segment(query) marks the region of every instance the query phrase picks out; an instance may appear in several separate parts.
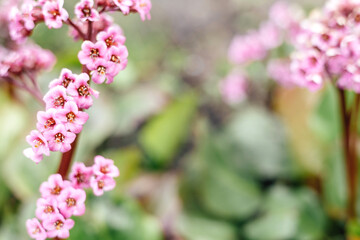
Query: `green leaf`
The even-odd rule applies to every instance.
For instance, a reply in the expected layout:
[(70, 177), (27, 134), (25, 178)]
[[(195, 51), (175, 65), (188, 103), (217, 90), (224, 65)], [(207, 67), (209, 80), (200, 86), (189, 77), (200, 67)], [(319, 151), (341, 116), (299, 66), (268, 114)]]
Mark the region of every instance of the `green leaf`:
[(168, 165), (188, 136), (191, 124), (190, 124), (194, 116), (197, 103), (197, 97), (193, 93), (189, 93), (184, 95), (170, 105), (164, 112), (150, 120), (150, 121), (141, 132), (139, 137), (139, 141), (142, 147), (150, 158), (152, 164), (156, 166), (164, 166)]
[(213, 220), (197, 216), (185, 215), (180, 218), (177, 227), (182, 235), (184, 236), (186, 240), (233, 240), (237, 239), (236, 236), (236, 229), (232, 225), (222, 221)]

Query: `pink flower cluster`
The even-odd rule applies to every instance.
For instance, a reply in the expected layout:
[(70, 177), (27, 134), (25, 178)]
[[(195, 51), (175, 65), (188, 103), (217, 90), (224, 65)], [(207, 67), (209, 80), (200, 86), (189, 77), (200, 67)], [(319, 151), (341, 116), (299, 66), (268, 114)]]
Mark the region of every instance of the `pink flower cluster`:
[(32, 76), (36, 76), (38, 72), (51, 69), (54, 64), (56, 59), (52, 52), (48, 50), (43, 49), (37, 45), (28, 43), (27, 44), (20, 46), (13, 50), (5, 49), (7, 48), (0, 47), (0, 77), (6, 77), (10, 76), (14, 77), (15, 76), (20, 77), (25, 74)]
[(235, 36), (230, 45), (228, 52), (228, 56), (230, 61), (237, 64), (243, 64), (264, 59), (267, 55), (269, 51), (280, 46), (285, 40), (290, 42), (295, 39), (300, 30), (299, 22), (302, 17), (302, 12), (300, 8), (295, 5), (291, 5), (284, 1), (280, 1), (273, 4), (269, 12), (269, 19), (261, 24), (259, 30), (251, 30), (248, 34)]
[(124, 46), (125, 38), (120, 27), (113, 25), (105, 30), (98, 33), (96, 38), (98, 42), (94, 43), (90, 41), (84, 41), (81, 47), (82, 48), (78, 55), (79, 61), (91, 71), (91, 75), (92, 81), (98, 84), (103, 83), (106, 79), (106, 83), (109, 84), (113, 82), (113, 78), (122, 70), (127, 66), (127, 62), (128, 52), (127, 48)]
[(70, 181), (62, 179), (61, 175), (55, 173), (49, 177), (48, 181), (41, 184), (40, 189), (41, 197), (37, 202), (37, 207), (35, 212), (36, 218), (28, 219), (26, 223), (29, 236), (34, 239), (39, 240), (44, 240), (47, 238), (57, 238), (65, 239), (69, 237), (69, 230), (73, 228), (75, 222), (70, 218), (73, 216), (82, 216), (85, 212), (85, 203), (86, 195), (84, 188), (92, 187), (93, 191), (96, 196), (100, 196), (106, 191), (112, 190), (116, 184), (114, 177), (119, 176), (119, 170), (114, 164), (113, 160), (105, 158), (101, 156), (96, 156), (94, 165), (91, 167), (87, 167), (82, 163), (75, 163), (70, 176)]
[(9, 31), (13, 40), (22, 44), (31, 34), (37, 23), (44, 22), (48, 28), (61, 28), (64, 23), (71, 25), (73, 27), (75, 26), (82, 30), (87, 27), (85, 22), (95, 22), (107, 18), (100, 15), (105, 11), (120, 11), (126, 15), (131, 12), (135, 12), (139, 13), (142, 20), (150, 19), (150, 12), (152, 5), (150, 0), (80, 0), (80, 2), (76, 4), (74, 12), (77, 18), (81, 23), (78, 23), (78, 26), (74, 25), (70, 19), (67, 10), (63, 7), (64, 3), (64, 0), (40, 0), (36, 1), (32, 0), (28, 0), (21, 5), (20, 9), (15, 6), (11, 9), (9, 16)]
[[(264, 64), (268, 64), (268, 75), (279, 83), (284, 86), (292, 86), (292, 77), (290, 73), (290, 60), (286, 59), (277, 59), (274, 61), (266, 61), (266, 57), (271, 50), (278, 48), (285, 43), (292, 43), (297, 37), (301, 33), (300, 28), (300, 21), (302, 18), (302, 9), (295, 5), (292, 5), (285, 1), (277, 1), (271, 7), (269, 13), (269, 19), (262, 23), (259, 29), (250, 31), (244, 35), (238, 35), (233, 38), (228, 50), (228, 57), (229, 61), (238, 65), (241, 69), (246, 68), (247, 65), (255, 61), (260, 61), (264, 60)], [(241, 74), (234, 74), (237, 70), (233, 70), (220, 84), (220, 91), (225, 102), (231, 104), (242, 101), (246, 95), (246, 78)]]
[(98, 97), (99, 93), (91, 88), (88, 83), (90, 79), (88, 74), (82, 73), (78, 75), (74, 74), (68, 69), (63, 69), (59, 78), (52, 81), (49, 85), (50, 89), (43, 99), (46, 105), (46, 111), (39, 111), (37, 115), (37, 130), (33, 130), (26, 138), (27, 142), (31, 145), (31, 148), (25, 149), (23, 154), (37, 163), (43, 159), (43, 155), (49, 156), (50, 151), (68, 152), (71, 148), (71, 144), (75, 139), (77, 134), (81, 132), (83, 126), (88, 119), (88, 114), (82, 111), (92, 106), (93, 102), (92, 96)]
[(352, 90), (360, 94), (360, 65), (358, 60), (360, 56), (360, 37), (359, 33), (360, 25), (360, 2), (353, 0), (331, 0), (321, 11), (311, 14), (309, 18), (302, 23), (302, 33), (297, 40), (297, 51), (293, 54), (291, 66), (295, 84), (313, 91), (321, 89), (326, 81), (336, 81), (337, 86), (343, 89)]

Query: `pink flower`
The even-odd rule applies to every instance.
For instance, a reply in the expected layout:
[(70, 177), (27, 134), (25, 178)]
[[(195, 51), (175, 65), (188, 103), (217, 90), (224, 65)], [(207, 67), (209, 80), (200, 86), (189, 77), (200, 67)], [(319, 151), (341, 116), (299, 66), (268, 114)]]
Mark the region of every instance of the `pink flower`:
[(220, 90), (223, 98), (226, 103), (233, 105), (231, 104), (236, 104), (244, 100), (246, 96), (247, 82), (245, 76), (239, 73), (233, 73), (229, 75), (220, 83)]
[(253, 61), (258, 60), (265, 58), (267, 54), (267, 50), (259, 36), (256, 32), (252, 32), (247, 35), (243, 36), (236, 36), (232, 41), (229, 48), (228, 53), (229, 60), (237, 64), (242, 64)]
[(94, 159), (93, 172), (94, 174), (99, 176), (104, 175), (114, 178), (119, 176), (119, 172), (118, 168), (114, 165), (114, 161), (110, 159), (107, 159), (101, 156), (96, 156)]
[(48, 156), (50, 155), (49, 148), (47, 142), (47, 141), (43, 135), (39, 132), (35, 130), (33, 130), (26, 138), (27, 141), (32, 147), (33, 152), (37, 155), (42, 155), (44, 154)]
[(70, 101), (65, 104), (65, 105), (63, 109), (57, 111), (56, 116), (63, 122), (66, 129), (71, 132), (76, 134), (81, 132), (83, 124), (84, 125), (85, 124), (89, 117), (87, 113), (80, 111), (79, 111), (78, 107), (75, 102), (71, 101)]
[(119, 7), (119, 8), (123, 13), (124, 14), (129, 14), (130, 10), (130, 8), (133, 4), (133, 1), (131, 0), (114, 0), (112, 1), (116, 4), (115, 5)]
[(59, 151), (64, 153), (65, 152), (69, 151), (71, 148), (71, 142), (72, 144), (76, 137), (76, 134), (72, 133), (73, 132), (68, 132), (65, 126), (61, 124), (59, 124), (55, 126), (53, 130), (48, 131), (44, 133), (45, 138), (48, 140), (49, 147), (51, 151)]
[(104, 41), (109, 49), (111, 47), (114, 46), (120, 46), (124, 44), (126, 39), (123, 35), (123, 31), (122, 30), (119, 26), (115, 25), (114, 25), (110, 27), (105, 31), (99, 32), (96, 37), (97, 41)]
[(97, 59), (105, 58), (106, 57), (107, 49), (106, 45), (104, 42), (100, 41), (93, 43), (89, 41), (84, 41), (81, 47), (82, 49), (78, 54), (78, 56), (80, 63), (85, 65), (89, 68)]
[(54, 128), (57, 124), (61, 124), (61, 118), (60, 120), (57, 116), (57, 110), (53, 108), (51, 108), (46, 111), (47, 112), (41, 111), (40, 110), (37, 114), (37, 118), (38, 122), (37, 123), (37, 127), (39, 131), (43, 132), (54, 129)]
[(115, 188), (116, 184), (115, 180), (113, 178), (106, 175), (102, 175), (100, 176), (96, 176), (98, 177), (93, 176), (90, 181), (90, 184), (93, 190), (94, 194), (94, 195), (98, 196), (103, 195), (104, 191), (109, 191)]
[(50, 28), (60, 28), (62, 25), (62, 21), (66, 21), (68, 19), (68, 15), (67, 11), (63, 8), (64, 0), (58, 0), (54, 1), (48, 1), (44, 4), (43, 9), (44, 20), (46, 25)]
[(115, 75), (120, 71), (125, 69), (127, 65), (128, 60), (127, 59), (128, 55), (128, 51), (126, 47), (124, 46), (117, 47), (113, 46), (114, 47), (110, 47), (108, 51), (107, 58), (108, 59), (110, 64), (112, 64), (114, 69), (115, 69)]
[(26, 222), (27, 231), (30, 237), (36, 240), (44, 240), (47, 238), (47, 234), (44, 229), (42, 225), (40, 223), (38, 219), (34, 218), (32, 219), (28, 219)]
[(81, 0), (75, 7), (75, 13), (78, 18), (82, 21), (95, 21), (99, 20), (99, 14), (96, 9), (93, 8), (94, 3), (93, 0)]
[(66, 95), (66, 89), (62, 86), (56, 86), (48, 91), (48, 93), (44, 96), (43, 100), (45, 101), (47, 110), (51, 108), (63, 108), (66, 102), (71, 99)]
[(339, 45), (342, 37), (341, 33), (337, 31), (333, 31), (329, 29), (324, 26), (323, 27), (317, 26), (317, 32), (313, 32), (311, 37), (311, 41), (312, 45), (325, 52), (326, 52), (330, 49), (335, 48)]
[(354, 57), (356, 58), (360, 57), (360, 41), (358, 36), (356, 35), (350, 34), (352, 35), (348, 35), (341, 40), (340, 46), (340, 50), (339, 54), (343, 55), (345, 57), (350, 58)]
[(68, 92), (70, 96), (71, 95), (78, 106), (78, 107), (82, 109), (86, 109), (90, 108), (93, 104), (93, 100), (91, 96), (92, 95), (96, 97), (96, 99), (99, 95), (99, 93), (98, 92), (92, 89), (88, 83), (89, 79), (89, 75), (85, 73), (81, 73), (83, 74), (78, 75), (73, 85), (72, 85), (68, 88)]
[(281, 30), (272, 23), (270, 22), (266, 22), (262, 24), (259, 30), (259, 37), (262, 42), (263, 46), (264, 46), (268, 49), (272, 49), (277, 47), (281, 45), (283, 41), (282, 33), (279, 31)]
[(151, 1), (149, 0), (134, 0), (135, 2), (134, 6), (132, 6), (132, 10), (134, 10), (138, 12), (139, 13), (142, 20), (143, 21), (147, 20), (146, 19), (150, 20), (151, 18), (150, 11), (152, 7)]
[(71, 187), (68, 187), (62, 191), (58, 199), (59, 204), (58, 206), (60, 210), (61, 214), (63, 214), (64, 217), (68, 218), (72, 216), (72, 215), (79, 216), (84, 214), (85, 212), (85, 205), (84, 203), (86, 198), (86, 194), (84, 190), (80, 189), (76, 189)]
[(36, 154), (33, 150), (32, 148), (26, 148), (28, 149), (24, 149), (23, 153), (26, 157), (30, 159), (36, 163), (38, 163), (42, 161), (43, 159), (43, 154)]
[(59, 213), (58, 207), (57, 200), (53, 198), (39, 198), (37, 201), (37, 206), (36, 211), (35, 213), (37, 218), (41, 220), (45, 220), (46, 219), (51, 215)]
[[(9, 32), (12, 39), (18, 43), (22, 43), (25, 42), (26, 38), (31, 34), (31, 32), (35, 26), (34, 22), (31, 16), (23, 15), (19, 10), (17, 7), (13, 7), (10, 11), (9, 18)], [(30, 9), (29, 10), (31, 13), (32, 5), (29, 5)]]
[(66, 219), (60, 214), (55, 214), (50, 216), (42, 222), (44, 227), (47, 231), (47, 237), (49, 238), (53, 238), (57, 237), (63, 239), (65, 239), (69, 237), (69, 230), (73, 228), (75, 222), (71, 219)]
[(66, 68), (63, 68), (61, 72), (60, 76), (58, 79), (54, 79), (54, 80), (50, 82), (49, 87), (49, 88), (53, 88), (56, 86), (63, 86), (64, 88), (68, 88), (68, 86), (72, 84), (75, 80), (77, 76), (77, 75), (72, 73), (72, 71)]
[(57, 199), (60, 194), (64, 188), (68, 187), (71, 183), (68, 181), (63, 181), (63, 180), (60, 174), (54, 174), (50, 176), (49, 175), (48, 181), (41, 184), (40, 189), (39, 188), (42, 197), (46, 199), (51, 199), (49, 198)]
[(92, 176), (93, 172), (93, 171), (92, 167), (87, 167), (83, 164), (85, 163), (74, 163), (72, 170), (69, 176), (69, 178), (72, 183), (73, 187), (78, 188), (89, 188), (90, 186), (90, 177)]
[(352, 90), (356, 92), (356, 93), (360, 93), (360, 69), (357, 65), (349, 64), (344, 72), (343, 72), (338, 81), (337, 84), (340, 88), (345, 89)]
[(106, 83), (109, 84), (113, 82), (113, 79), (116, 74), (116, 69), (114, 68), (114, 64), (112, 64), (108, 61), (104, 59), (97, 59), (94, 64), (89, 68), (93, 70), (92, 72), (91, 70), (92, 80), (92, 81), (98, 84), (100, 84), (102, 83), (107, 79)]

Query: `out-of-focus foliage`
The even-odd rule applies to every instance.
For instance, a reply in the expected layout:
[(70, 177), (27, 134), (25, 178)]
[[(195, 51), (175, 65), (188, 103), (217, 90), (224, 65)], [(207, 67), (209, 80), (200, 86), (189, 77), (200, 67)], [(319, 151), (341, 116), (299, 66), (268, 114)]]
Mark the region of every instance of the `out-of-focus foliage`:
[[(255, 27), (266, 17), (271, 1), (249, 0), (216, 1), (207, 0), (181, 1), (153, 0), (152, 20), (141, 23), (137, 15), (123, 18), (117, 14), (113, 15), (127, 36), (126, 44), (129, 50), (129, 65), (111, 86), (92, 86), (101, 93), (89, 113), (90, 117), (81, 136), (75, 159), (90, 164), (94, 155), (99, 154), (114, 159), (121, 172), (116, 189), (100, 198), (88, 197), (86, 215), (75, 219), (76, 225), (71, 231), (71, 240), (87, 239), (158, 240), (230, 240), (343, 239), (344, 234), (345, 178), (341, 156), (336, 97), (330, 86), (321, 93), (310, 93), (300, 89), (282, 89), (266, 78), (264, 64), (258, 63), (248, 66), (249, 77), (258, 90), (243, 103), (231, 108), (221, 101), (218, 86), (219, 80), (231, 69), (226, 59), (227, 48), (233, 35)], [(60, 155), (55, 154), (36, 165), (21, 154), (26, 145), (25, 137), (35, 124), (38, 105), (25, 94), (9, 95), (7, 89), (1, 88), (0, 96), (0, 240), (28, 239), (25, 228), (25, 220), (33, 216), (39, 184), (56, 171)], [(50, 80), (57, 77), (62, 66), (80, 72), (77, 55), (80, 45), (66, 37), (67, 30), (50, 30), (40, 26), (31, 38), (42, 46), (53, 50), (59, 59), (54, 70), (41, 76), (40, 83), (44, 92)], [(296, 1), (308, 9), (321, 4), (321, 1)], [(348, 228), (355, 233), (360, 228), (355, 224)], [(73, 1), (66, 1), (66, 5), (72, 6)]]

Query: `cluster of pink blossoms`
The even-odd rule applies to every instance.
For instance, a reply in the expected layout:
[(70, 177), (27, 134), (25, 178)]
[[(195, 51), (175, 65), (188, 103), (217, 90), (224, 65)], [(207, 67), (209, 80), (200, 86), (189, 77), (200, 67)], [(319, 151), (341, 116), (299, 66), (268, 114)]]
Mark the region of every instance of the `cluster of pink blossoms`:
[(68, 152), (71, 148), (71, 144), (75, 139), (77, 134), (81, 132), (83, 126), (88, 119), (88, 114), (82, 111), (92, 106), (93, 102), (92, 96), (98, 97), (98, 92), (92, 89), (89, 85), (89, 74), (83, 73), (78, 75), (74, 74), (68, 69), (63, 69), (59, 78), (52, 81), (49, 85), (50, 89), (43, 99), (46, 105), (46, 111), (39, 111), (37, 115), (37, 130), (33, 130), (26, 138), (27, 142), (31, 145), (31, 148), (25, 149), (23, 154), (37, 163), (43, 159), (43, 155), (49, 156), (50, 151)]
[(9, 17), (10, 22), (9, 31), (12, 39), (20, 43), (24, 42), (28, 36), (30, 36), (37, 23), (44, 22), (48, 28), (61, 28), (64, 22), (76, 28), (84, 29), (84, 23), (87, 21), (96, 22), (105, 17), (100, 14), (106, 11), (119, 11), (126, 15), (132, 12), (136, 12), (140, 14), (142, 20), (150, 19), (150, 10), (152, 5), (150, 0), (81, 0), (75, 7), (74, 11), (79, 23), (77, 25), (72, 22), (67, 11), (63, 6), (64, 4), (64, 0), (37, 0), (39, 1), (29, 0), (22, 4), (20, 8), (16, 7), (12, 7)]
[(70, 180), (65, 180), (58, 174), (51, 175), (47, 182), (42, 183), (40, 187), (41, 198), (37, 199), (37, 207), (35, 213), (37, 218), (28, 219), (26, 223), (28, 233), (32, 239), (43, 240), (47, 238), (57, 238), (65, 239), (69, 237), (69, 230), (73, 228), (74, 222), (70, 216), (82, 216), (85, 212), (85, 203), (86, 195), (84, 188), (92, 188), (95, 195), (100, 196), (106, 191), (112, 190), (115, 186), (115, 182), (114, 177), (119, 177), (119, 170), (114, 164), (113, 160), (105, 158), (101, 156), (96, 156), (94, 160), (94, 165), (90, 167), (86, 167), (83, 163), (75, 163), (69, 177)]
[(315, 12), (307, 19), (302, 23), (303, 30), (297, 41), (297, 52), (294, 53), (291, 65), (294, 81), (298, 85), (314, 91), (322, 88), (326, 80), (336, 80), (337, 86), (343, 89), (348, 89), (360, 93), (360, 65), (358, 60), (360, 56), (360, 37), (359, 33), (360, 25), (360, 2), (353, 0), (333, 0), (328, 2), (322, 11)]
[[(238, 35), (233, 38), (228, 50), (228, 55), (229, 61), (235, 64), (241, 69), (255, 61), (260, 61), (264, 60), (271, 50), (278, 48), (285, 42), (294, 42), (300, 31), (300, 26), (299, 22), (302, 17), (302, 12), (300, 8), (295, 5), (291, 5), (284, 1), (278, 1), (270, 9), (268, 20), (261, 24), (259, 29), (250, 31), (244, 35)], [(224, 101), (230, 104), (241, 102), (245, 97), (247, 88), (245, 70), (233, 70), (220, 84), (220, 91)], [(268, 61), (268, 75), (283, 85), (288, 86), (292, 78), (285, 74), (290, 72), (290, 59), (276, 59)]]

